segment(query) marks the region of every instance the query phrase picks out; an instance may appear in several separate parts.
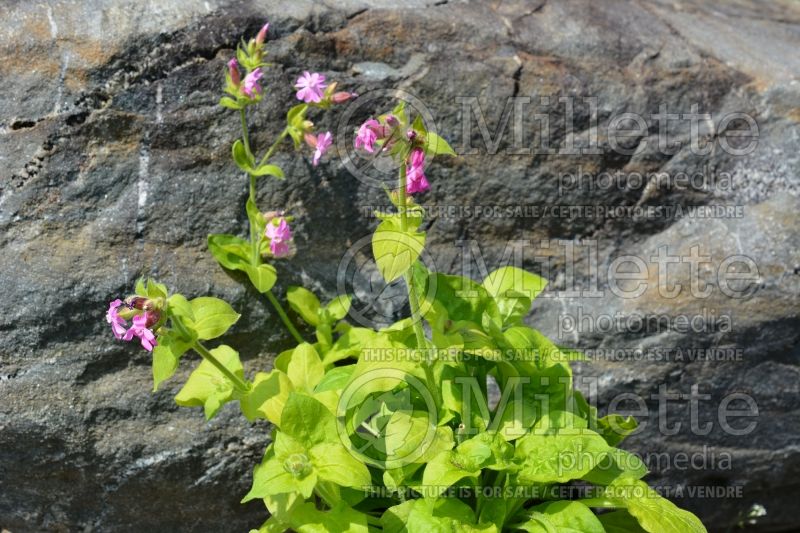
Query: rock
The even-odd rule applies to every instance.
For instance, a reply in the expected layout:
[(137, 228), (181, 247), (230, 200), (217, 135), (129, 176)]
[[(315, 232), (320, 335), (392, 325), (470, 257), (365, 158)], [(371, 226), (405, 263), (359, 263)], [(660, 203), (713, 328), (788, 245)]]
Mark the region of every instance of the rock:
[[(647, 400), (649, 425), (625, 445), (651, 461), (651, 480), (701, 517), (711, 530), (723, 530), (753, 503), (766, 505), (762, 531), (800, 528), (793, 506), (798, 492), (798, 271), (800, 71), (800, 10), (791, 2), (642, 1), (511, 2), (351, 1), (336, 3), (211, 0), (204, 2), (53, 1), (9, 5), (0, 29), (0, 244), (0, 276), (7, 303), (0, 324), (0, 526), (12, 531), (244, 530), (260, 525), (266, 514), (259, 504), (238, 505), (270, 435), (268, 425), (247, 423), (231, 405), (209, 424), (198, 410), (180, 409), (171, 400), (195, 362), (185, 357), (178, 375), (153, 394), (147, 353), (113, 341), (102, 319), (107, 301), (130, 290), (137, 277), (151, 274), (187, 296), (210, 294), (225, 298), (245, 315), (224, 341), (240, 349), (249, 372), (270, 368), (273, 355), (292, 344), (267, 304), (220, 270), (204, 246), (208, 232), (244, 233), (246, 184), (227, 158), (238, 128), (236, 117), (216, 105), (225, 61), (242, 35), (253, 35), (266, 18), (271, 21), (268, 96), (251, 119), (254, 145), (264, 147), (279, 133), (295, 77), (306, 68), (319, 71), (363, 96), (350, 108), (333, 111), (318, 122), (341, 138), (394, 88), (411, 94), (461, 156), (434, 162), (426, 171), (434, 189), (421, 199), (429, 209), (428, 263), (442, 271), (471, 270), (476, 277), (509, 260), (516, 245), (521, 263), (552, 281), (528, 320), (561, 343), (587, 350), (591, 360), (575, 365), (583, 386), (603, 410), (621, 394), (639, 394)], [(353, 178), (343, 153), (316, 168), (285, 147), (276, 158), (290, 178), (259, 183), (260, 206), (290, 209), (297, 217), (297, 257), (280, 265), (281, 287), (304, 282), (328, 297), (345, 290), (357, 293), (354, 321), (387, 322), (405, 310), (401, 290), (378, 283), (365, 239), (376, 225), (369, 213), (387, 202), (373, 180)], [(650, 260), (664, 246), (667, 254), (686, 257), (694, 246), (712, 258), (694, 276), (686, 263), (671, 271), (669, 281), (685, 289), (672, 299), (659, 293), (658, 265)], [(698, 424), (715, 423), (708, 435), (690, 431), (691, 407), (685, 400), (666, 403), (667, 423), (681, 422), (684, 429), (670, 436), (657, 428), (658, 401), (650, 397), (663, 385), (670, 394), (709, 394), (699, 405)], [(620, 277), (608, 267), (621, 255), (643, 258), (648, 289), (635, 299), (615, 296), (609, 285)], [(741, 436), (725, 431), (718, 422), (720, 404), (733, 393), (747, 394), (758, 406), (758, 417), (736, 419), (734, 429), (756, 420), (756, 429)], [(696, 124), (709, 153), (692, 153), (690, 120), (667, 121), (667, 139), (684, 143), (672, 154), (659, 148), (657, 114), (663, 104), (668, 113), (709, 113)], [(758, 269), (748, 291), (731, 298), (720, 289), (722, 266), (743, 273), (746, 264), (724, 262), (735, 255), (751, 257)], [(612, 151), (608, 123), (628, 111), (650, 119), (646, 130), (620, 142), (630, 153)], [(747, 123), (724, 119), (732, 113), (748, 113), (758, 125), (758, 146), (741, 156), (722, 149), (722, 141), (739, 148), (748, 140), (727, 135)], [(638, 209), (637, 216), (553, 211), (556, 205)], [(732, 350), (733, 360), (676, 359), (676, 351), (715, 349)], [(675, 211), (706, 206), (731, 207), (726, 215), (702, 218)], [(732, 487), (729, 497), (707, 497), (675, 488)], [(707, 298), (685, 291), (697, 275), (713, 289)], [(702, 468), (677, 466), (680, 453), (704, 457)], [(678, 181), (680, 171), (709, 178), (701, 184)], [(634, 173), (667, 172), (668, 178), (636, 181)], [(543, 136), (538, 113), (550, 114), (550, 133)], [(534, 153), (545, 138), (556, 153)], [(569, 144), (598, 152), (564, 154)], [(697, 328), (681, 328), (680, 317), (697, 320)], [(570, 330), (567, 321), (581, 315), (585, 323)], [(573, 97), (571, 119), (561, 97)], [(463, 260), (468, 240), (480, 244)]]

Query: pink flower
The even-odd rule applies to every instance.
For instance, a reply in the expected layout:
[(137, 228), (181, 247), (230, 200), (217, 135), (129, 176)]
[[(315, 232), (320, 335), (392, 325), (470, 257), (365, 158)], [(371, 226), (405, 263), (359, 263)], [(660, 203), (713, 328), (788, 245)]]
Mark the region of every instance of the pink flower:
[(317, 166), (319, 161), (322, 156), (332, 144), (332, 132), (324, 132), (326, 133), (319, 134), (316, 138), (316, 148), (314, 153), (312, 162), (313, 166)]
[(424, 164), (424, 152), (419, 148), (415, 148), (412, 152), (409, 161), (407, 173), (407, 180), (406, 184), (408, 193), (411, 194), (419, 192), (423, 192), (429, 190), (430, 186), (423, 172)]
[(355, 141), (355, 149), (362, 148), (370, 153), (374, 153), (374, 143), (378, 140), (377, 132), (382, 130), (382, 128), (378, 121), (370, 119), (363, 124), (359, 128)]
[(121, 339), (126, 332), (127, 323), (123, 318), (119, 316), (117, 310), (124, 303), (119, 298), (109, 303), (109, 308), (106, 315), (107, 322), (111, 325), (113, 333), (116, 339)]
[(266, 35), (269, 27), (269, 23), (267, 22), (260, 30), (257, 35), (255, 39), (256, 44), (259, 45), (263, 44), (266, 38)]
[(133, 326), (127, 331), (123, 337), (123, 340), (128, 341), (132, 340), (134, 336), (138, 337), (140, 339), (142, 347), (148, 351), (152, 351), (157, 344), (156, 338), (153, 332), (147, 327), (148, 321), (148, 313), (134, 316), (132, 320)]
[(231, 81), (234, 86), (238, 88), (241, 82), (240, 75), (238, 67), (238, 63), (236, 59), (232, 57), (227, 64)]
[(323, 98), (323, 90), (328, 86), (324, 82), (326, 77), (318, 73), (310, 73), (306, 70), (297, 80), (295, 86), (298, 90), (296, 94), (297, 99), (309, 103), (313, 102), (318, 104)]
[(283, 257), (289, 254), (289, 247), (288, 243), (292, 238), (292, 232), (285, 218), (279, 217), (277, 225), (274, 220), (268, 222), (265, 232), (265, 236), (270, 239), (270, 250), (275, 258)]
[(258, 82), (262, 78), (263, 74), (261, 68), (256, 68), (247, 75), (244, 80), (243, 87), (243, 92), (249, 97), (253, 99), (254, 93), (260, 94), (262, 90)]

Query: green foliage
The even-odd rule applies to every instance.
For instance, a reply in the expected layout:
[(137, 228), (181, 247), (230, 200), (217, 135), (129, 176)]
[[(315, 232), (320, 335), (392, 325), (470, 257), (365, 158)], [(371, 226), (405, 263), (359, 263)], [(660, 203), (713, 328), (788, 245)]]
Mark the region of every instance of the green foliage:
[[(250, 383), (236, 350), (224, 344), (207, 350), (201, 342), (221, 337), (241, 316), (226, 302), (212, 297), (186, 298), (151, 280), (137, 282), (137, 294), (149, 298), (159, 311), (158, 344), (153, 351), (154, 390), (174, 374), (183, 355), (191, 349), (203, 357), (175, 398), (178, 405), (202, 407), (208, 420), (226, 403), (236, 401), (247, 420), (272, 425), (271, 439), (243, 501), (262, 500), (271, 516), (256, 532), (495, 532), (507, 531), (599, 533), (603, 532), (700, 533), (706, 531), (697, 518), (656, 494), (641, 480), (648, 472), (640, 458), (616, 446), (636, 429), (636, 420), (613, 414), (598, 418), (597, 409), (573, 388), (571, 362), (582, 355), (557, 345), (525, 322), (534, 301), (546, 288), (547, 280), (514, 266), (500, 267), (481, 281), (427, 270), (419, 261), (426, 241), (422, 209), (401, 193), (389, 195), (396, 212), (376, 214), (381, 220), (371, 240), (377, 268), (387, 283), (404, 280), (412, 315), (378, 331), (345, 323), (352, 299), (342, 294), (326, 304), (304, 287), (288, 287), (286, 298), (293, 314), (315, 332), (312, 343), (295, 334), (296, 345), (278, 354), (270, 371), (255, 371)], [(241, 272), (258, 292), (269, 294), (278, 279), (274, 266), (264, 263), (266, 219), (255, 203), (256, 176), (285, 177), (280, 168), (268, 162), (276, 143), (260, 161), (247, 145), (247, 128), (231, 148), (234, 164), (250, 176), (250, 193), (245, 206), (250, 232), (249, 240), (225, 233), (208, 236), (208, 250), (224, 269)], [(412, 150), (422, 148), (428, 158), (457, 154), (402, 103), (378, 119), (394, 132), (378, 144), (403, 166)], [(306, 116), (313, 106), (302, 103), (289, 109), (281, 138), (290, 137), (298, 149), (313, 126)], [(263, 65), (261, 46), (251, 40), (236, 51), (239, 62), (248, 72)], [(221, 106), (243, 112), (262, 97), (243, 98), (230, 79)], [(591, 485), (598, 497), (573, 501), (559, 499), (560, 489), (577, 481)], [(502, 391), (498, 406), (489, 406), (487, 384), (492, 379)], [(594, 513), (599, 507), (613, 512)]]
[[(177, 404), (183, 406), (203, 406), (207, 420), (211, 419), (217, 412), (221, 406), (232, 399), (234, 394), (234, 384), (214, 365), (209, 360), (204, 360), (192, 373), (184, 386), (175, 398)], [(237, 352), (228, 346), (223, 345), (211, 350), (211, 354), (231, 372), (243, 378), (243, 368)]]
[(401, 214), (377, 214), (382, 220), (375, 232), (372, 239), (372, 249), (379, 270), (386, 282), (391, 282), (397, 279), (407, 272), (416, 261), (424, 248), (425, 238), (425, 233), (417, 230), (422, 221), (421, 213), (418, 209), (407, 216), (407, 224), (403, 224)]

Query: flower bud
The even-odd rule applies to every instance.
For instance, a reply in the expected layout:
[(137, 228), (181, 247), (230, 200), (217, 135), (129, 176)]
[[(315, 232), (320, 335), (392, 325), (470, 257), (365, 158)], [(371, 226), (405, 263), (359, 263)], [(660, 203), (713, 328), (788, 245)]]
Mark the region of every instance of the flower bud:
[(232, 57), (227, 64), (231, 82), (234, 87), (238, 88), (241, 82), (240, 74), (238, 67), (238, 63), (236, 59)]
[(331, 97), (331, 102), (335, 104), (339, 104), (344, 103), (352, 99), (354, 99), (358, 96), (356, 93), (352, 93), (344, 91), (334, 93)]
[(147, 298), (139, 296), (131, 296), (126, 299), (124, 303), (130, 309), (134, 309), (143, 310), (147, 309), (149, 301)]
[(307, 131), (304, 135), (304, 139), (307, 144), (312, 148), (316, 148), (317, 146), (317, 137), (311, 133)]
[(285, 212), (282, 210), (275, 210), (273, 211), (268, 211), (263, 213), (263, 216), (266, 222), (268, 223), (275, 218), (282, 217), (283, 217)]
[(301, 453), (296, 453), (289, 456), (284, 462), (283, 467), (285, 471), (297, 479), (301, 479), (307, 476), (312, 471), (312, 466), (307, 456)]
[(145, 325), (146, 328), (150, 328), (154, 325), (159, 322), (161, 316), (160, 312), (156, 310), (157, 311), (150, 311), (145, 313), (146, 320)]
[(267, 22), (260, 30), (257, 35), (255, 39), (256, 44), (259, 46), (263, 45), (265, 41), (267, 33), (269, 27), (269, 23)]

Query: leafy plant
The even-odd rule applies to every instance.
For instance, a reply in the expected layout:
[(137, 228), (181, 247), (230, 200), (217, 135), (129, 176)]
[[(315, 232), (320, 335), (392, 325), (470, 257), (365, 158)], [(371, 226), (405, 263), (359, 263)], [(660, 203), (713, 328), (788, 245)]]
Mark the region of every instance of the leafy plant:
[[(259, 83), (267, 26), (254, 39), (241, 45), (228, 67), (226, 93), (219, 104), (240, 112), (242, 135), (232, 146), (233, 161), (250, 179), (246, 207), (250, 239), (224, 234), (209, 235), (208, 249), (223, 268), (240, 272), (271, 303), (298, 345), (278, 355), (271, 371), (248, 376), (234, 348), (221, 344), (209, 349), (204, 343), (224, 335), (240, 316), (225, 301), (210, 297), (186, 298), (151, 280), (137, 284), (135, 296), (112, 302), (106, 317), (118, 339), (138, 339), (153, 352), (154, 390), (173, 375), (182, 356), (191, 349), (203, 358), (175, 398), (178, 405), (202, 407), (208, 420), (227, 402), (237, 402), (247, 420), (266, 420), (272, 425), (272, 438), (243, 501), (262, 499), (270, 516), (257, 532), (424, 532), (435, 531), (622, 532), (681, 533), (706, 531), (698, 518), (661, 497), (641, 480), (648, 470), (638, 457), (616, 446), (637, 427), (634, 419), (611, 415), (602, 418), (573, 387), (570, 363), (577, 352), (563, 350), (523, 321), (547, 280), (515, 267), (500, 267), (481, 281), (430, 271), (418, 260), (425, 245), (424, 212), (409, 195), (429, 188), (423, 165), (436, 157), (456, 155), (445, 140), (427, 129), (420, 117), (412, 117), (402, 104), (359, 127), (354, 144), (363, 151), (390, 155), (398, 165), (398, 186), (388, 194), (394, 209), (376, 214), (380, 221), (371, 241), (377, 267), (387, 283), (398, 281), (406, 286), (411, 315), (379, 330), (347, 324), (350, 298), (344, 294), (324, 304), (305, 287), (289, 287), (287, 303), (315, 334), (314, 341), (305, 341), (272, 292), (278, 276), (269, 261), (290, 254), (290, 218), (279, 214), (265, 215), (257, 209), (255, 191), (258, 177), (285, 178), (283, 170), (269, 162), (278, 145), (288, 136), (299, 149), (304, 141), (315, 150), (316, 163), (330, 142), (330, 133), (315, 135), (306, 114), (355, 97), (350, 93), (336, 93), (320, 75), (306, 73), (297, 81), (298, 98), (306, 101), (289, 109), (286, 127), (261, 158), (256, 158), (248, 139), (246, 111), (264, 95)], [(487, 385), (493, 380), (502, 392), (499, 403), (490, 407)], [(242, 82), (238, 64), (247, 72)], [(570, 490), (580, 498), (564, 498)]]

